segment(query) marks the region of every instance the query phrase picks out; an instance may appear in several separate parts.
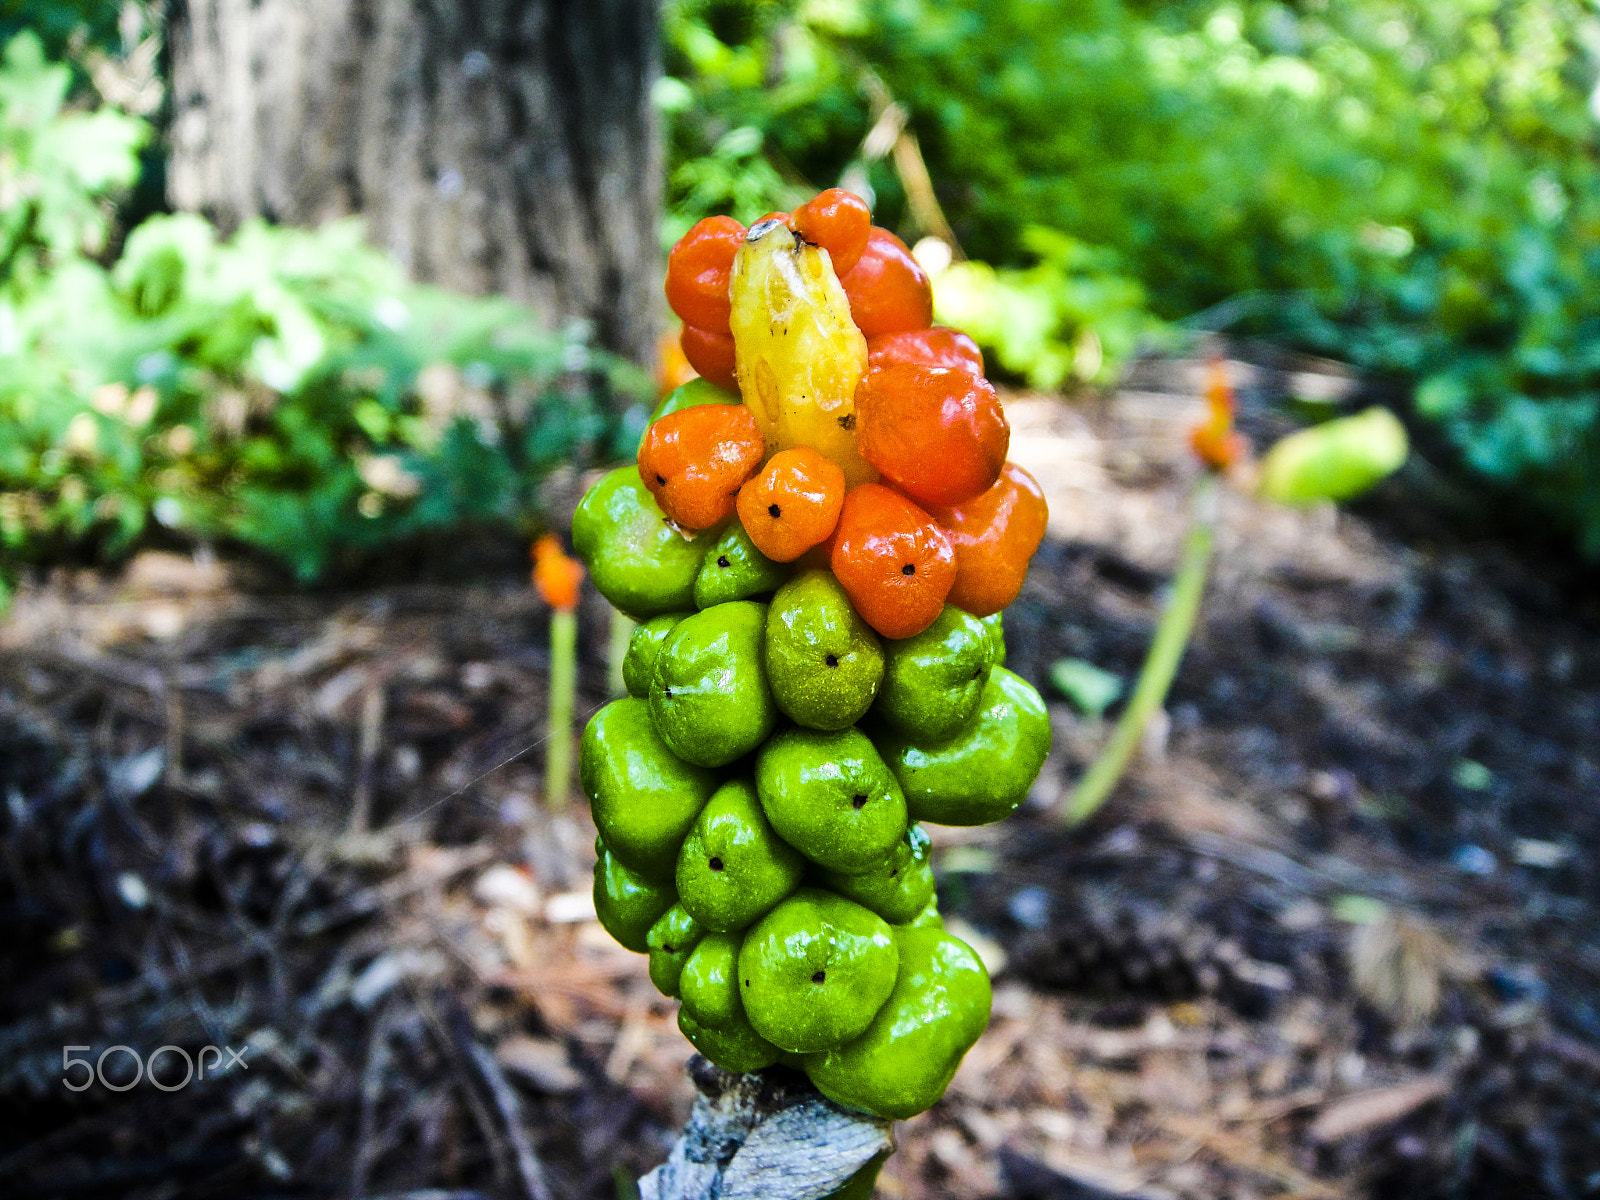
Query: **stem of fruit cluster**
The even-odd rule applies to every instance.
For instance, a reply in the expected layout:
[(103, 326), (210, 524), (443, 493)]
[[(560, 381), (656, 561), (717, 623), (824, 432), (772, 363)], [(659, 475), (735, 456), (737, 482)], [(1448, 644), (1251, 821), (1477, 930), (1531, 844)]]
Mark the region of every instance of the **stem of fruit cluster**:
[(608, 694), (613, 697), (622, 696), (626, 691), (623, 670), (627, 650), (637, 623), (613, 607), (611, 614), (607, 655), (608, 671)]
[(1197, 481), (1191, 495), (1191, 524), (1173, 587), (1132, 694), (1105, 746), (1074, 790), (1065, 815), (1068, 823), (1078, 823), (1090, 817), (1114, 790), (1142, 740), (1149, 720), (1163, 705), (1194, 628), (1203, 594), (1214, 544), (1217, 520), (1217, 475), (1207, 469)]
[(683, 1133), (665, 1163), (639, 1181), (638, 1194), (645, 1200), (703, 1200), (731, 1196), (784, 1200), (820, 1196), (827, 1200), (868, 1200), (881, 1165), (894, 1148), (891, 1122), (842, 1108), (823, 1098), (800, 1074), (779, 1068), (743, 1075), (723, 1070), (696, 1054), (687, 1068), (699, 1094)]
[(561, 811), (567, 803), (572, 758), (572, 723), (576, 684), (577, 623), (575, 610), (571, 608), (552, 609), (550, 624), (550, 687), (548, 713), (546, 759), (546, 804), (550, 811)]

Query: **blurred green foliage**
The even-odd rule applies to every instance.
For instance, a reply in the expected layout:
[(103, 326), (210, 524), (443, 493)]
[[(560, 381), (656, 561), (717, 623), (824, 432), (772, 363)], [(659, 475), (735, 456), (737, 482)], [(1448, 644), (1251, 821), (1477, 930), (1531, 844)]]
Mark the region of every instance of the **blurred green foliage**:
[(996, 268), (979, 260), (952, 264), (935, 277), (936, 320), (966, 331), (991, 353), (991, 361), (1036, 388), (1052, 390), (1072, 381), (1113, 383), (1121, 367), (1142, 347), (1152, 344), (1163, 328), (1149, 311), (1145, 287), (1121, 272), (1115, 252), (1089, 245), (1051, 228), (1031, 226), (1022, 229), (1022, 246), (1037, 257), (1036, 265), (1024, 268)]
[[(1585, 0), (1188, 0), (1158, 5), (1143, 0), (668, 0), (669, 76), (660, 93), (669, 118), (673, 228), (719, 207), (752, 216), (851, 172), (875, 191), (880, 219), (915, 237), (899, 185), (885, 162), (860, 163), (860, 146), (886, 94), (906, 109), (949, 218), (966, 252), (997, 267), (988, 289), (989, 349), (1005, 367), (1039, 382), (1065, 373), (1092, 332), (1113, 369), (1132, 294), (1117, 280), (1136, 280), (1150, 316), (1283, 338), (1416, 384), (1416, 413), (1436, 426), (1471, 469), (1575, 530), (1585, 551), (1600, 556), (1600, 290), (1600, 143), (1596, 128), (1600, 16)], [(1059, 304), (1055, 330), (1005, 342), (1006, 314), (1021, 314), (1033, 330)], [(1040, 250), (1040, 227), (1072, 240), (1076, 269)], [(1058, 299), (1081, 285), (1088, 262), (1106, 307)]]
[(530, 312), (504, 301), (471, 300), (408, 284), (351, 222), (308, 232), (251, 224), (224, 243), (196, 216), (155, 216), (131, 230), (115, 262), (101, 262), (114, 195), (134, 178), (145, 123), (103, 107), (67, 106), (68, 70), (46, 61), (40, 40), (25, 32), (8, 44), (0, 68), (0, 535), (5, 571), (68, 554), (110, 556), (124, 552), (156, 524), (198, 539), (229, 539), (256, 547), (308, 582), (327, 577), (372, 551), (424, 534), (475, 525), (529, 532), (538, 524), (537, 485), (555, 465), (629, 456), (643, 409), (619, 419), (617, 398), (649, 394), (639, 371), (589, 349), (582, 329), (548, 333)]
[(132, 184), (138, 172), (137, 151), (149, 135), (145, 123), (107, 108), (76, 112), (65, 108), (73, 72), (65, 65), (47, 60), (41, 40), (30, 32), (13, 38), (0, 53), (0, 170), (0, 278), (10, 290), (28, 289), (53, 262), (66, 262), (79, 252), (96, 253), (104, 248), (112, 217), (105, 197)]
[[(119, 17), (129, 5), (125, 0), (0, 0), (0, 44), (8, 42), (18, 33), (28, 30), (41, 40), (50, 57), (58, 59), (91, 46), (108, 46), (117, 38)], [(152, 6), (149, 0), (131, 5), (143, 15)]]
[(866, 31), (864, 15), (854, 1), (810, 0), (798, 4), (753, 0), (669, 0), (662, 6), (667, 71), (656, 86), (655, 103), (663, 115), (668, 146), (667, 212), (661, 235), (668, 248), (699, 218), (725, 212), (748, 224), (770, 211), (790, 209), (816, 193), (818, 178), (828, 187), (855, 157), (855, 148), (867, 131), (869, 116), (860, 93), (857, 65), (841, 40)]

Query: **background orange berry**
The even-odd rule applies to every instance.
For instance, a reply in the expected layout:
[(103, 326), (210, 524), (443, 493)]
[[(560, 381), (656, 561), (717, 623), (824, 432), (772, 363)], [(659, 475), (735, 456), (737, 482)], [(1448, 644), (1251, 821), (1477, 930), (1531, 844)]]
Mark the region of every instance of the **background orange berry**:
[(647, 432), (639, 452), (638, 466), (641, 478), (668, 517), (689, 530), (711, 529), (733, 513), (737, 491), (759, 466), (765, 449), (753, 415), (743, 404), (708, 404), (682, 409), (657, 419)]
[(551, 607), (560, 610), (571, 610), (577, 606), (584, 569), (580, 561), (564, 554), (559, 537), (547, 533), (536, 541), (531, 552), (534, 563), (532, 578), (539, 595)]
[(735, 503), (739, 518), (750, 539), (763, 554), (776, 561), (789, 563), (828, 538), (837, 524), (845, 494), (845, 479), (841, 467), (811, 447), (798, 447), (776, 453), (753, 479), (741, 488)]
[(994, 389), (986, 380), (966, 370), (887, 361), (870, 368), (856, 391), (857, 440), (862, 457), (902, 491), (924, 505), (956, 505), (981, 495), (997, 481), (1009, 447), (1009, 427)]
[(1249, 442), (1234, 430), (1235, 399), (1224, 361), (1214, 356), (1208, 364), (1205, 394), (1207, 409), (1206, 419), (1191, 430), (1190, 445), (1203, 464), (1214, 471), (1223, 472), (1242, 461), (1249, 452)]
[(805, 239), (827, 250), (836, 275), (842, 277), (854, 267), (866, 248), (871, 228), (870, 210), (864, 200), (850, 192), (836, 187), (824, 191), (794, 211), (790, 225)]
[(745, 234), (745, 227), (732, 217), (714, 216), (698, 221), (670, 251), (665, 284), (666, 297), (671, 308), (685, 324), (716, 332), (727, 333), (731, 308), (729, 293), (733, 260)]
[(958, 330), (938, 326), (927, 329), (908, 331), (884, 335), (868, 340), (869, 367), (888, 362), (902, 362), (964, 370), (980, 376), (984, 375), (984, 363), (980, 349), (968, 335)]
[(956, 576), (955, 554), (946, 533), (919, 507), (886, 486), (866, 483), (847, 493), (833, 540), (830, 566), (861, 617), (884, 638), (906, 638), (922, 631), (938, 617)]
[(930, 509), (930, 516), (946, 530), (955, 552), (957, 571), (947, 601), (978, 617), (988, 616), (1008, 606), (1020, 592), (1030, 560), (1043, 539), (1049, 511), (1041, 488), (1031, 475), (1015, 463), (1006, 462), (996, 484), (976, 499), (957, 507)]
[(680, 343), (684, 356), (699, 375), (718, 386), (737, 394), (739, 390), (735, 370), (736, 356), (734, 340), (730, 332), (714, 332), (692, 326), (685, 326), (680, 337)]
[(857, 263), (840, 281), (849, 299), (853, 320), (868, 339), (891, 333), (927, 328), (931, 325), (933, 308), (931, 281), (903, 242), (891, 232), (872, 226), (866, 247)]

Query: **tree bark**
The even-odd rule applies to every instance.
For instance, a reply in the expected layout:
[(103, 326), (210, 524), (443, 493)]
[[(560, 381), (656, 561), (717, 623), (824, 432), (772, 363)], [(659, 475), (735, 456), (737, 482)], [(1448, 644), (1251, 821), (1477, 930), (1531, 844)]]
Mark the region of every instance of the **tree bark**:
[(659, 311), (657, 213), (660, 197), (660, 142), (649, 94), (659, 69), (656, 0), (174, 0), (169, 30), (174, 90), (168, 189), (175, 207), (205, 214), (226, 231), (254, 215), (301, 226), (360, 213), (373, 243), (388, 250), (414, 279), (469, 293), (501, 293), (541, 309), (553, 323), (576, 317), (592, 322), (599, 342), (644, 362), (651, 352)]

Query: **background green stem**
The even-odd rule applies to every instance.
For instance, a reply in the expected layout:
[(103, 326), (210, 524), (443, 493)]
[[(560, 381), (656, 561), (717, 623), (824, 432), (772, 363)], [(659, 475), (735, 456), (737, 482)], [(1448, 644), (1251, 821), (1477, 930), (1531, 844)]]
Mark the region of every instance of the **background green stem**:
[(1191, 635), (1203, 595), (1214, 542), (1217, 517), (1217, 479), (1209, 470), (1197, 482), (1191, 494), (1191, 524), (1173, 589), (1131, 696), (1107, 742), (1074, 791), (1066, 811), (1067, 822), (1079, 823), (1094, 813), (1118, 784), (1142, 739), (1151, 716), (1162, 707)]
[(566, 806), (571, 770), (572, 746), (572, 722), (576, 682), (577, 623), (575, 610), (557, 609), (552, 612), (550, 627), (550, 680), (546, 756), (546, 804), (549, 811), (560, 811)]

